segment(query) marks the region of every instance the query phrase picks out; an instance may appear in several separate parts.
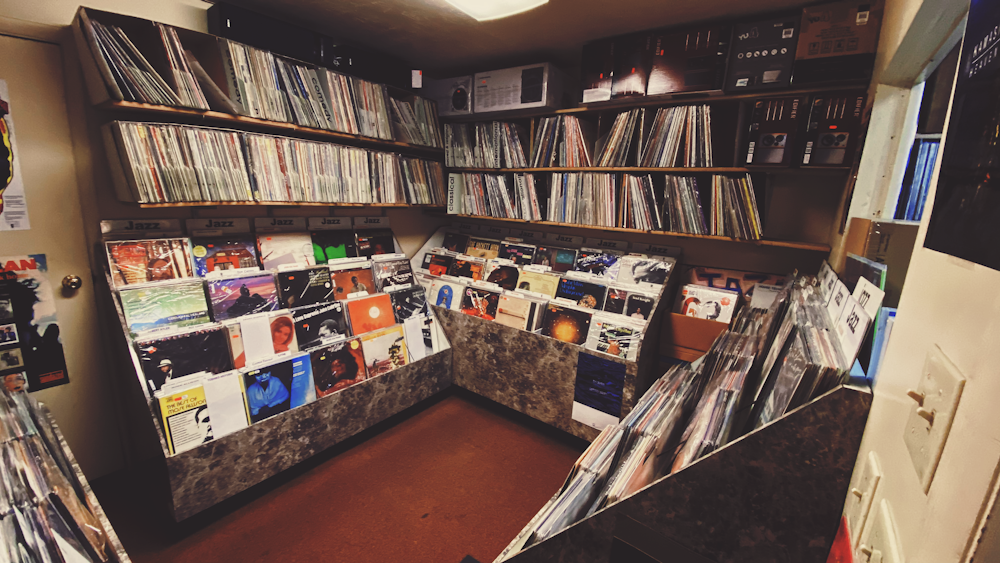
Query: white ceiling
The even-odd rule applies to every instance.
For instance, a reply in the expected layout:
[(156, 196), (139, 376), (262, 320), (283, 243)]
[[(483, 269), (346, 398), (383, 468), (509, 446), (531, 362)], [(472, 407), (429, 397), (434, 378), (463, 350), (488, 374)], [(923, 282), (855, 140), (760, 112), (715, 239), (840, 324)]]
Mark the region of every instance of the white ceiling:
[(553, 0), (539, 8), (501, 20), (478, 22), (441, 0), (233, 0), (228, 2), (322, 32), (342, 42), (378, 50), (402, 58), (433, 76), (448, 76), (542, 61), (554, 61), (572, 73), (579, 66), (580, 48), (587, 41), (631, 32), (723, 18), (737, 21), (746, 16), (798, 8), (809, 3), (802, 0), (758, 0), (754, 2), (727, 0)]

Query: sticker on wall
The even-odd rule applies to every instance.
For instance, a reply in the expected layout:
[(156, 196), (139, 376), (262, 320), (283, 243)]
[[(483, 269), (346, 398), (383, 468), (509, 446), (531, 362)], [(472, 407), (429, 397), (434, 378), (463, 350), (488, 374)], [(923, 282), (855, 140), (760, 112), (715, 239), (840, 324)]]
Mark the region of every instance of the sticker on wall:
[[(0, 330), (2, 337), (0, 344), (0, 375), (6, 384), (25, 384), (30, 392), (69, 383), (52, 287), (48, 279), (46, 256), (42, 254), (17, 256), (0, 257)], [(23, 372), (24, 378), (17, 376)]]
[(19, 163), (19, 154), (16, 147), (13, 121), (7, 84), (5, 80), (0, 79), (0, 231), (26, 230), (30, 229), (23, 183)]

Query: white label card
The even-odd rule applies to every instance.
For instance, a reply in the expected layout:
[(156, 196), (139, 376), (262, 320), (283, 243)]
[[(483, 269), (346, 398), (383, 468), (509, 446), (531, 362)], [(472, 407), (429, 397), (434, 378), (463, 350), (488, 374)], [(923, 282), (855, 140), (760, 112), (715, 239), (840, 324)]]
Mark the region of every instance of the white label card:
[(547, 273), (551, 270), (550, 266), (541, 265), (537, 265), (531, 264), (533, 265), (527, 265), (523, 266), (523, 270), (528, 272), (541, 273)]
[(871, 320), (871, 318), (861, 305), (852, 297), (848, 295), (846, 305), (842, 314), (836, 325), (836, 329), (839, 339), (849, 365), (853, 365)]
[(350, 217), (308, 217), (308, 226), (309, 230), (348, 230), (352, 228), (353, 223)]
[(248, 218), (193, 218), (185, 220), (185, 225), (188, 233), (192, 236), (213, 236), (233, 234), (247, 234), (251, 232), (250, 226), (250, 222)]
[(839, 280), (837, 280), (829, 301), (827, 305), (827, 309), (830, 321), (834, 323), (839, 319), (845, 307), (850, 296), (845, 284)]
[(884, 297), (885, 293), (880, 289), (868, 280), (862, 277), (858, 281), (852, 296), (864, 309), (871, 319), (876, 317)]
[(401, 253), (391, 253), (387, 254), (376, 255), (372, 257), (372, 261), (380, 261), (393, 260), (404, 259), (406, 258), (405, 254)]
[(817, 277), (820, 287), (822, 297), (828, 302), (837, 282), (838, 278), (836, 274), (825, 260), (821, 266)]
[(257, 232), (284, 232), (307, 231), (307, 222), (305, 217), (259, 217), (254, 219), (255, 228)]
[(101, 231), (104, 236), (126, 236), (134, 238), (141, 238), (159, 236), (180, 236), (182, 233), (180, 219), (147, 219), (137, 220), (107, 220), (101, 221)]
[(390, 228), (389, 217), (375, 216), (377, 217), (353, 217), (353, 226), (357, 229), (380, 228)]
[(544, 233), (519, 229), (511, 229), (511, 236), (514, 237), (519, 238), (527, 242), (538, 243), (544, 238)]

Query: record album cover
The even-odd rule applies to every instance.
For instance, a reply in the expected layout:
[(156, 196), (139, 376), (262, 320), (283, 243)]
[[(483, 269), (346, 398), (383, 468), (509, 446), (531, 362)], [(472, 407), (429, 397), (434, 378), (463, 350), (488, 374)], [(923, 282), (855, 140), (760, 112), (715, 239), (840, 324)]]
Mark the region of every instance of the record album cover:
[(377, 260), (373, 261), (372, 266), (376, 287), (379, 291), (386, 292), (391, 291), (412, 285), (414, 281), (413, 273), (410, 261), (404, 258), (399, 259), (385, 260)]
[(517, 265), (523, 265), (532, 264), (536, 248), (534, 245), (511, 243), (513, 242), (502, 242), (498, 252), (498, 258), (511, 260)]
[(324, 340), (347, 336), (351, 334), (344, 304), (338, 301), (327, 303), (322, 303), (298, 308), (291, 311), (295, 327), (296, 336), (300, 349), (307, 349), (321, 344)]
[(367, 376), (365, 361), (360, 338), (352, 338), (309, 350), (317, 396), (324, 397), (365, 380)]
[(468, 248), (469, 238), (470, 236), (458, 233), (446, 233), (443, 240), (441, 247), (448, 251), (462, 253)]
[(616, 283), (641, 286), (658, 292), (669, 278), (675, 264), (675, 259), (666, 257), (625, 255), (618, 261), (618, 268), (615, 277)]
[(363, 267), (354, 266), (346, 268), (342, 268), (331, 267), (331, 277), (333, 285), (333, 298), (339, 300), (347, 299), (354, 294), (363, 295), (377, 292), (374, 277), (370, 265)]
[(500, 242), (495, 240), (470, 237), (464, 254), (478, 258), (482, 258), (486, 260), (497, 258), (499, 254)]
[(395, 318), (397, 323), (403, 323), (406, 319), (427, 314), (427, 308), (426, 291), (423, 287), (415, 286), (388, 293), (393, 305)]
[(613, 251), (597, 249), (583, 248), (578, 252), (577, 259), (574, 270), (589, 273), (612, 280), (618, 268), (618, 262), (622, 257), (622, 253)]
[(315, 399), (316, 395), (309, 354), (301, 354), (290, 359), (256, 369), (243, 372), (248, 407), (252, 424), (281, 413), (308, 403)]
[(429, 294), (430, 303), (436, 306), (451, 310), (458, 310), (461, 308), (462, 296), (464, 291), (465, 285), (441, 280), (433, 280)]
[(120, 287), (141, 283), (189, 278), (194, 276), (190, 243), (189, 239), (181, 238), (106, 242), (106, 246), (111, 272), (115, 287)]
[(577, 251), (573, 249), (555, 247), (539, 246), (536, 250), (532, 260), (533, 264), (551, 267), (552, 271), (561, 273), (573, 270), (576, 264), (577, 255)]
[(466, 314), (490, 320), (494, 320), (497, 314), (497, 310), (500, 294), (495, 291), (480, 288), (466, 287), (463, 291), (461, 307), (462, 312)]
[(213, 317), (217, 322), (245, 315), (275, 310), (279, 308), (277, 287), (274, 280), (274, 276), (270, 271), (258, 274), (231, 278), (208, 279), (207, 284), (212, 306)]
[(585, 44), (582, 51), (582, 69), (581, 84), (583, 91), (582, 102), (587, 103), (610, 100), (612, 91), (612, 84), (615, 67), (615, 39), (604, 39)]
[(626, 301), (630, 291), (627, 289), (615, 287), (609, 287), (605, 303), (603, 310), (607, 312), (619, 314), (624, 314)]
[(521, 330), (531, 330), (534, 324), (535, 318), (537, 314), (537, 303), (530, 300), (512, 295), (502, 294), (499, 299), (495, 322)]
[(260, 269), (257, 257), (257, 250), (255, 242), (252, 236), (248, 234), (244, 236), (197, 238), (192, 239), (192, 253), (196, 275), (204, 277), (211, 272), (222, 270), (249, 269)]
[(299, 348), (294, 318), (290, 311), (282, 311), (241, 317), (225, 324), (229, 334), (229, 345), (235, 368), (240, 369), (248, 365), (268, 361), (278, 354), (289, 352), (299, 352)]
[(120, 292), (121, 303), (129, 330), (135, 333), (156, 328), (193, 326), (210, 322), (209, 307), (202, 282), (197, 281), (137, 288), (124, 288)]
[(649, 319), (655, 306), (655, 298), (650, 296), (633, 293), (628, 296), (626, 302), (625, 311), (625, 315), (633, 319), (644, 321)]
[(709, 288), (690, 284), (682, 287), (677, 299), (675, 311), (683, 315), (726, 323), (730, 322), (739, 300), (739, 294), (730, 290)]
[(653, 58), (646, 91), (647, 95), (713, 90), (722, 90), (731, 30), (730, 26), (710, 25), (660, 31), (653, 34)]
[(281, 308), (294, 308), (328, 301), (333, 298), (333, 291), (330, 271), (325, 265), (312, 268), (289, 271), (281, 271), (277, 273)]
[(586, 342), (589, 331), (592, 315), (589, 311), (564, 306), (553, 303), (549, 303), (545, 308), (542, 324), (542, 330), (541, 334), (568, 343), (581, 345)]
[(495, 283), (505, 290), (515, 290), (520, 273), (516, 266), (508, 264), (499, 264), (495, 261), (491, 261), (487, 263), (486, 271), (487, 269), (486, 282)]
[(542, 273), (527, 271), (521, 271), (518, 280), (517, 289), (545, 295), (551, 298), (554, 298), (558, 289), (560, 278), (557, 274)]
[(354, 232), (350, 230), (323, 230), (311, 232), (311, 237), (314, 256), (317, 264), (326, 264), (330, 260), (358, 256), (357, 245)]
[(299, 348), (294, 327), (294, 319), (291, 312), (272, 313), (269, 319), (272, 343), (275, 353), (292, 352), (298, 352)]
[(364, 357), (367, 363), (367, 373), (369, 378), (377, 377), (407, 364), (407, 349), (402, 325), (395, 325), (377, 331), (365, 334), (361, 336)]
[(234, 369), (228, 342), (228, 333), (224, 327), (215, 325), (211, 328), (202, 329), (164, 337), (141, 340), (136, 342), (136, 347), (149, 394), (159, 391), (165, 383), (177, 378), (199, 372), (222, 373)]
[(371, 296), (348, 300), (346, 304), (353, 334), (359, 335), (391, 326), (396, 323), (390, 296), (386, 294), (377, 294)]
[(451, 276), (466, 278), (476, 281), (482, 280), (485, 267), (485, 262), (481, 259), (470, 260), (468, 259), (457, 258), (453, 262), (449, 272)]
[(391, 254), (396, 252), (393, 232), (388, 229), (372, 229), (370, 230), (360, 230), (356, 232), (356, 239), (358, 256), (367, 257), (384, 254)]
[(586, 344), (586, 348), (616, 356), (631, 361), (635, 360), (642, 334), (642, 327), (620, 320), (608, 318), (608, 316), (594, 315)]
[(433, 276), (441, 276), (447, 274), (449, 269), (455, 260), (453, 256), (441, 254), (436, 254), (428, 252), (424, 255), (421, 267)]
[(595, 309), (599, 310), (603, 308), (607, 292), (607, 287), (603, 285), (571, 278), (564, 277), (560, 279), (557, 291), (555, 297), (558, 298), (568, 299), (578, 306), (588, 309)]
[(315, 265), (315, 259), (310, 234), (306, 232), (286, 232), (284, 233), (270, 233), (258, 235), (259, 252), (263, 269), (268, 270), (277, 270), (279, 266), (287, 264), (297, 264), (305, 267)]

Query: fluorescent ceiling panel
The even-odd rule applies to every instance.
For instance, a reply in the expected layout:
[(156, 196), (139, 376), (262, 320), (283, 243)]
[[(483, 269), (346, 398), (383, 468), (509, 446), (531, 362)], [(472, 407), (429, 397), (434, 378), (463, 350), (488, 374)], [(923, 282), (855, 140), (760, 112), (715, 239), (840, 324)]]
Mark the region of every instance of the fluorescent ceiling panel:
[(461, 11), (479, 21), (484, 21), (503, 18), (527, 11), (548, 3), (548, 0), (445, 0), (450, 4)]

